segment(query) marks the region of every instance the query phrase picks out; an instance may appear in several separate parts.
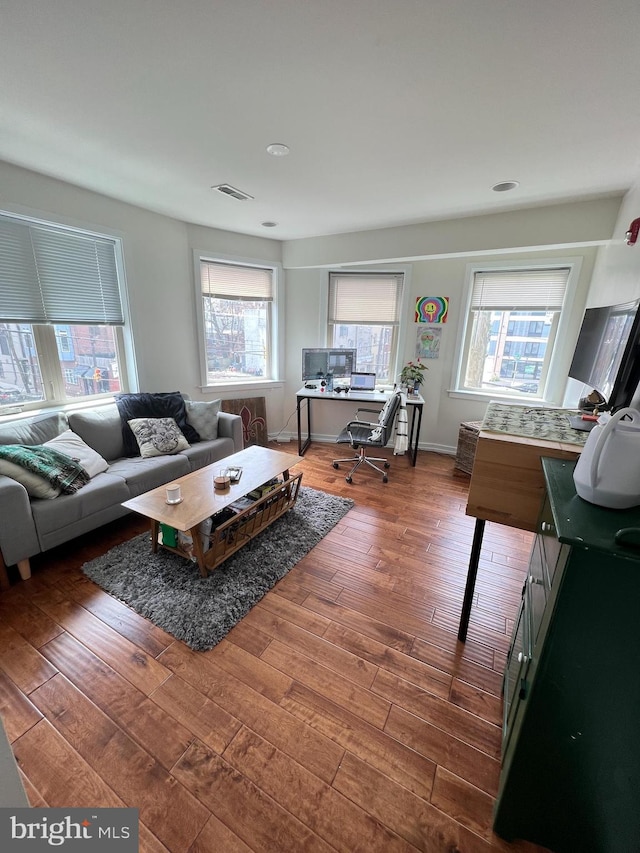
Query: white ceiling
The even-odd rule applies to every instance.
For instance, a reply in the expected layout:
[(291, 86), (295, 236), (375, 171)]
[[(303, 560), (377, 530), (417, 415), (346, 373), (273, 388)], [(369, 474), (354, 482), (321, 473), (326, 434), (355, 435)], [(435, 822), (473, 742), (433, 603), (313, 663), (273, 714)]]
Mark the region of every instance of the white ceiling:
[[(637, 181), (640, 168), (640, 3), (636, 0), (151, 0), (0, 0), (0, 158), (185, 221), (271, 238), (288, 239), (384, 227), (623, 192)], [(209, 187), (226, 181), (256, 198), (242, 203), (215, 193)], [(264, 149), (271, 142), (286, 142), (292, 153), (282, 159), (269, 156)], [(493, 183), (517, 179), (521, 187), (509, 193), (492, 193)], [(260, 225), (267, 220), (279, 223), (271, 230)]]

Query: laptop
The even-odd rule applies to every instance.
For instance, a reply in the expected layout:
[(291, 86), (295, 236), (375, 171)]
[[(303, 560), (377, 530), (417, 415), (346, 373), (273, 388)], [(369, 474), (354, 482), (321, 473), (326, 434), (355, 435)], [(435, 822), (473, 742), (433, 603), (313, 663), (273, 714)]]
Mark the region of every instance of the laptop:
[(376, 374), (367, 372), (357, 372), (351, 373), (350, 382), (350, 390), (360, 393), (365, 392), (375, 392)]

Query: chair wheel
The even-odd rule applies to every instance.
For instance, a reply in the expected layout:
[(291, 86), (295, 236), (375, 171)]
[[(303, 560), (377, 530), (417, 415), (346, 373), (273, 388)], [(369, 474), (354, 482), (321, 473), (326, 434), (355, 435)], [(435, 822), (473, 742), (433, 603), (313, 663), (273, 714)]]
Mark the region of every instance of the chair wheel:
[(345, 479), (347, 483), (352, 483), (352, 478), (351, 476), (347, 476)]
[(388, 478), (385, 474), (382, 479), (383, 484), (388, 482)]
[(335, 462), (333, 464), (333, 468), (335, 469), (339, 469), (339, 464)]
[(390, 467), (390, 463), (388, 461), (384, 463), (384, 468), (387, 469)]

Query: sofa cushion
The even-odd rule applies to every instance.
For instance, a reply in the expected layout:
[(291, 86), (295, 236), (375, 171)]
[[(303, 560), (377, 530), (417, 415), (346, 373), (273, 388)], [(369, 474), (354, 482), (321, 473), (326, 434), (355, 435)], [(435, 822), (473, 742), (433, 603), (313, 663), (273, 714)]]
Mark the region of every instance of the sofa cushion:
[(118, 408), (114, 403), (91, 410), (85, 410), (69, 413), (68, 420), (70, 428), (81, 437), (83, 441), (108, 461), (120, 458), (125, 455), (122, 433), (122, 425)]
[(44, 444), (44, 446), (51, 447), (59, 452), (63, 453), (75, 460), (85, 469), (91, 478), (106, 470), (108, 466), (107, 461), (96, 451), (85, 443), (80, 436), (71, 430), (67, 430)]
[(125, 455), (130, 456), (137, 456), (140, 450), (128, 424), (129, 420), (143, 417), (150, 418), (156, 418), (169, 417), (174, 419), (190, 445), (200, 440), (199, 434), (187, 420), (185, 401), (180, 392), (152, 393), (143, 392), (128, 394), (116, 394), (115, 398), (122, 422), (122, 433), (124, 445)]
[(181, 452), (174, 455), (149, 458), (137, 457), (120, 459), (109, 465), (108, 474), (120, 477), (125, 481), (129, 493), (127, 497), (135, 497), (145, 492), (163, 485), (190, 472), (188, 460)]
[[(111, 476), (108, 471), (97, 475), (77, 493), (69, 495), (62, 494), (54, 501), (37, 501), (32, 504), (33, 515), (40, 540), (50, 534), (68, 527), (74, 523), (105, 511), (114, 505), (119, 505), (129, 498), (129, 492), (123, 478)], [(56, 536), (56, 541), (66, 541), (67, 537)]]
[(186, 450), (182, 451), (180, 455), (188, 459), (191, 471), (210, 465), (231, 455), (236, 451), (234, 444), (233, 439), (226, 437), (221, 437), (212, 441), (203, 441), (193, 446)]
[(134, 435), (140, 451), (140, 455), (144, 458), (174, 454), (190, 447), (184, 435), (173, 418), (138, 418), (127, 421)]
[(67, 416), (62, 412), (53, 412), (20, 419), (21, 420), (10, 421), (0, 424), (0, 444), (10, 444), (39, 445), (55, 437), (68, 428)]
[(220, 399), (212, 401), (196, 401), (186, 400), (185, 403), (188, 422), (196, 429), (200, 436), (201, 440), (215, 440), (218, 436), (218, 416), (222, 401)]
[(52, 485), (48, 480), (19, 465), (4, 459), (0, 459), (0, 474), (9, 477), (22, 485), (27, 491), (30, 497), (42, 499), (53, 499), (60, 495), (61, 489)]

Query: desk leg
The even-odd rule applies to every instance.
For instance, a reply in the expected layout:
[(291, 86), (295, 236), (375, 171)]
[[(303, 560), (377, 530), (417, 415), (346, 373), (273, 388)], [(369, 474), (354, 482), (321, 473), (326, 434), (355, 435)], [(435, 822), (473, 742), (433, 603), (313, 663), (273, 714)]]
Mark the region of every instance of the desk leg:
[(310, 406), (310, 398), (304, 398), (307, 402), (307, 436), (304, 442), (302, 441), (301, 418), (301, 408), (302, 398), (298, 397), (297, 400), (297, 419), (298, 441), (298, 455), (303, 456), (311, 443), (311, 429)]
[[(412, 412), (411, 429), (409, 440), (409, 450), (412, 466), (416, 466), (418, 446), (422, 417), (423, 405), (415, 405)], [(417, 409), (418, 418), (417, 431), (415, 427), (416, 413)]]
[(458, 639), (462, 642), (466, 641), (467, 632), (475, 585), (485, 526), (485, 520), (477, 518), (476, 520), (473, 540), (468, 570), (465, 590), (461, 615), (458, 633)]

